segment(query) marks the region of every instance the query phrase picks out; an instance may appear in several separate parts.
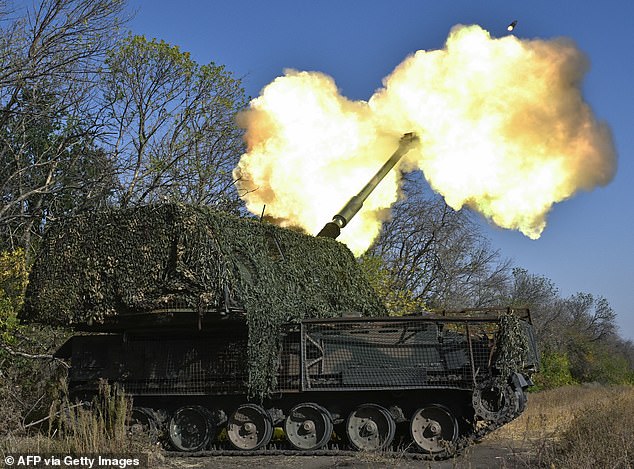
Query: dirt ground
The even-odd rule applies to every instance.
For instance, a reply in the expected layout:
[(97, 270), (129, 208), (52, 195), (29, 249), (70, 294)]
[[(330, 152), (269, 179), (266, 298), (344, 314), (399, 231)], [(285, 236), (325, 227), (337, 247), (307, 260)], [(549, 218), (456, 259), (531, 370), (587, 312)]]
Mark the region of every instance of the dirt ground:
[(445, 469), (483, 469), (527, 467), (526, 462), (529, 456), (528, 450), (517, 447), (516, 442), (499, 440), (485, 441), (467, 448), (460, 456), (444, 461), (421, 461), (370, 453), (362, 453), (352, 456), (255, 456), (248, 457), (240, 456), (184, 457), (167, 457), (154, 466), (168, 469), (204, 469), (237, 468), (262, 469), (274, 468), (291, 469), (297, 468), (306, 469), (323, 469), (332, 468), (371, 469), (380, 467), (404, 469), (416, 468)]

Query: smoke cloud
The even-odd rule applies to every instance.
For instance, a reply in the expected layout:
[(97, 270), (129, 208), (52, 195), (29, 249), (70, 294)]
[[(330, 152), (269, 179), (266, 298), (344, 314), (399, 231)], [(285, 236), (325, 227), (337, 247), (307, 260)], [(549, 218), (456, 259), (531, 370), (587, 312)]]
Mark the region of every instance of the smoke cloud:
[[(359, 190), (394, 151), (402, 134), (413, 131), (419, 135), (422, 144), (408, 153), (399, 168), (403, 171), (421, 169), (429, 184), (455, 211), (468, 205), (502, 228), (516, 229), (536, 240), (545, 227), (547, 214), (554, 204), (572, 196), (576, 192), (607, 184), (614, 177), (616, 157), (609, 127), (597, 120), (581, 94), (582, 79), (588, 69), (588, 59), (568, 40), (521, 40), (511, 35), (497, 39), (478, 26), (457, 26), (452, 29), (443, 50), (418, 51), (407, 58), (383, 81), (383, 86), (367, 101), (352, 101), (341, 96), (332, 78), (320, 73), (289, 70), (262, 90), (239, 120), (246, 130), (247, 149), (233, 173), (248, 209), (259, 215), (265, 203), (267, 213), (284, 225), (296, 225), (314, 235)], [(399, 199), (399, 171), (392, 171), (370, 197), (339, 237), (358, 255), (365, 251), (379, 233), (381, 223), (389, 214), (389, 206)]]

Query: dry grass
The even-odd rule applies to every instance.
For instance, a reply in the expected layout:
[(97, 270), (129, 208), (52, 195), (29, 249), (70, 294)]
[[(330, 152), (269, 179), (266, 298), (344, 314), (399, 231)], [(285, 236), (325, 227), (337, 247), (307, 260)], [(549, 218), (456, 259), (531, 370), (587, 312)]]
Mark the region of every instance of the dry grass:
[(40, 432), (30, 435), (8, 436), (0, 445), (0, 455), (11, 454), (31, 454), (35, 453), (46, 454), (135, 454), (148, 453), (151, 459), (161, 458), (157, 449), (145, 435), (131, 435), (126, 424), (131, 412), (131, 401), (119, 390), (103, 383), (99, 395), (89, 407), (70, 405), (66, 402), (57, 402), (51, 407), (48, 422), (48, 428), (40, 428)]
[(634, 386), (618, 386), (610, 387), (594, 385), (569, 386), (530, 395), (529, 406), (522, 416), (489, 436), (487, 440), (503, 442), (514, 448), (524, 451), (524, 455), (518, 458), (518, 463), (526, 467), (571, 468), (577, 469), (607, 467), (629, 469), (634, 468)]

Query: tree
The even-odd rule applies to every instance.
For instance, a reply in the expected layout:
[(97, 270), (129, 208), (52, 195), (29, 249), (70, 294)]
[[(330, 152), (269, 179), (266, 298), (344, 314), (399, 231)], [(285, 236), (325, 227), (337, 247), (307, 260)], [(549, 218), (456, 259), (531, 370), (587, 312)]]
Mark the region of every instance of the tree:
[(234, 78), (224, 67), (212, 63), (201, 66), (192, 60), (188, 54), (162, 41), (148, 40), (140, 36), (129, 36), (108, 56), (106, 72), (104, 76), (105, 97), (111, 121), (110, 145), (115, 158), (118, 162), (120, 175), (119, 202), (123, 206), (166, 200), (212, 205), (231, 210), (241, 205), (233, 184), (231, 172), (243, 150), (240, 130), (235, 123), (235, 114), (247, 104), (239, 79)]
[(586, 293), (578, 293), (568, 298), (564, 304), (565, 311), (569, 318), (569, 327), (585, 337), (589, 341), (594, 342), (604, 340), (616, 334), (615, 313), (605, 298), (599, 297), (595, 299), (593, 295)]
[(501, 260), (498, 252), (492, 249), (466, 211), (453, 211), (438, 195), (429, 196), (424, 193), (422, 182), (411, 176), (406, 177), (404, 187), (405, 198), (392, 206), (392, 219), (383, 226), (382, 233), (369, 252), (370, 255), (381, 257), (392, 276), (394, 288), (410, 292), (416, 301), (434, 308), (450, 309), (472, 307), (498, 306), (500, 295), (505, 291), (508, 277), (509, 261)]
[[(1, 28), (0, 57), (2, 68), (0, 72), (0, 225), (3, 229), (0, 235), (0, 247), (25, 247), (28, 256), (31, 252), (32, 236), (61, 209), (72, 210), (67, 204), (77, 200), (76, 191), (90, 195), (107, 196), (108, 166), (105, 156), (95, 145), (95, 139), (100, 131), (99, 111), (92, 86), (104, 55), (115, 38), (123, 5), (123, 0), (44, 0), (25, 10), (25, 15), (14, 20), (2, 17)], [(59, 206), (59, 200), (65, 200), (65, 206)]]
[(516, 307), (526, 307), (530, 309), (534, 327), (542, 347), (554, 351), (561, 352), (565, 350), (565, 344), (566, 340), (562, 333), (566, 323), (566, 316), (563, 309), (564, 305), (557, 288), (551, 280), (543, 276), (529, 273), (526, 269), (514, 268), (512, 272), (512, 280), (507, 297), (507, 303)]
[(597, 381), (605, 383), (618, 383), (626, 381), (627, 358), (615, 352), (614, 341), (616, 335), (615, 314), (606, 299), (601, 297), (595, 298), (589, 293), (578, 293), (563, 300), (563, 309), (566, 320), (565, 329), (561, 332), (566, 339), (566, 347), (569, 355), (572, 375), (580, 381)]
[(0, 135), (3, 145), (0, 157), (4, 163), (0, 169), (3, 183), (1, 192), (5, 203), (0, 210), (0, 217), (4, 220), (2, 238), (11, 246), (30, 247), (32, 234), (38, 232), (44, 224), (58, 216), (79, 212), (105, 203), (114, 185), (113, 165), (104, 152), (94, 145), (92, 131), (77, 124), (66, 122), (64, 117), (55, 111), (51, 101), (56, 100), (56, 96), (34, 96), (22, 92), (16, 115), (9, 119), (5, 129), (0, 129)]
[(530, 308), (542, 356), (542, 372), (536, 382), (542, 387), (552, 387), (571, 382), (595, 381), (613, 384), (631, 382), (634, 375), (634, 365), (627, 342), (618, 337), (615, 321), (616, 315), (606, 299), (586, 293), (578, 293), (566, 298), (561, 297), (557, 288), (551, 280), (543, 276), (531, 274), (524, 269), (516, 268), (513, 272), (513, 282), (509, 291), (509, 301), (512, 305)]

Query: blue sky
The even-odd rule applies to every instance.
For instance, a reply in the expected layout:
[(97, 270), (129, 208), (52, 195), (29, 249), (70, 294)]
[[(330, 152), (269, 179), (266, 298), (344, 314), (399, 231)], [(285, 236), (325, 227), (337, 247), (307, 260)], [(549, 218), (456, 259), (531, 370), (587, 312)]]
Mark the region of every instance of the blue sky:
[(552, 279), (564, 297), (580, 291), (607, 297), (616, 312), (622, 336), (634, 340), (634, 197), (632, 153), (634, 149), (634, 32), (631, 20), (634, 16), (634, 0), (618, 0), (564, 2), (507, 0), (475, 2), (471, 0), (431, 1), (293, 1), (271, 0), (265, 1), (133, 0), (129, 9), (137, 13), (128, 26), (134, 33), (162, 39), (190, 53), (197, 62), (223, 64), (242, 79), (248, 95), (256, 97), (259, 91), (287, 68), (321, 71), (334, 77), (343, 95), (351, 99), (368, 99), (397, 64), (415, 50), (441, 48), (451, 27), (456, 24), (478, 24), (495, 36), (507, 34), (506, 27), (512, 20), (519, 20), (514, 34), (521, 38), (570, 37), (589, 58), (591, 67), (584, 81), (584, 96), (600, 120), (606, 121), (612, 129), (618, 155), (617, 176), (607, 187), (580, 194), (554, 207), (542, 237), (534, 242), (517, 232), (498, 229), (482, 220), (483, 232), (502, 253), (517, 265)]

